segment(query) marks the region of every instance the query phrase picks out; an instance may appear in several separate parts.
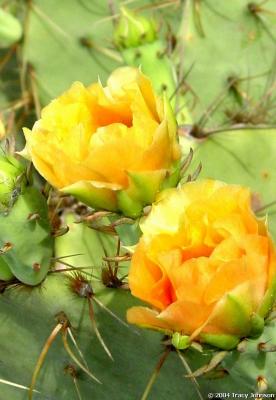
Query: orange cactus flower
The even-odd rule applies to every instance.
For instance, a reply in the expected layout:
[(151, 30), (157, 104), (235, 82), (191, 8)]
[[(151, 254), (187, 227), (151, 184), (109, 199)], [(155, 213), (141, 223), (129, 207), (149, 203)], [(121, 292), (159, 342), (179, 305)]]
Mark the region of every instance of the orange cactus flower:
[(129, 216), (138, 216), (144, 206), (153, 202), (157, 193), (165, 186), (175, 186), (179, 178), (180, 150), (177, 137), (176, 123), (169, 104), (166, 98), (157, 98), (148, 79), (137, 68), (123, 67), (114, 71), (109, 78), (105, 88), (99, 82), (85, 88), (81, 82), (74, 83), (70, 89), (42, 110), (41, 119), (36, 122), (32, 130), (25, 128), (26, 147), (21, 154), (30, 158), (41, 175), (55, 187), (66, 193), (74, 195), (89, 206), (114, 211), (120, 211)]
[(186, 184), (180, 188), (164, 191), (141, 227), (143, 235), (134, 252), (129, 275), (129, 283), (132, 294), (150, 304), (153, 308), (140, 306), (129, 309), (127, 314), (128, 322), (172, 333), (179, 332), (193, 340), (204, 342), (226, 349), (234, 347), (242, 337), (258, 335), (262, 332), (265, 319), (274, 302), (276, 290), (276, 254), (264, 220), (256, 218), (251, 208), (251, 195), (249, 189), (235, 185), (229, 185), (213, 180), (205, 180)]

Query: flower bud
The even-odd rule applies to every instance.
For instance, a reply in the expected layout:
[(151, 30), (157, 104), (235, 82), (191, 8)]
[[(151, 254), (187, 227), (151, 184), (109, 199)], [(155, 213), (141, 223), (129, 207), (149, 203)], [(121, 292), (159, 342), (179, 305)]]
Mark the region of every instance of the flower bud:
[(114, 42), (116, 47), (121, 49), (137, 47), (144, 44), (153, 42), (157, 36), (157, 27), (155, 22), (153, 19), (149, 19), (141, 15), (139, 15), (124, 7), (122, 7), (121, 10), (121, 16), (120, 16), (116, 27), (114, 31)]

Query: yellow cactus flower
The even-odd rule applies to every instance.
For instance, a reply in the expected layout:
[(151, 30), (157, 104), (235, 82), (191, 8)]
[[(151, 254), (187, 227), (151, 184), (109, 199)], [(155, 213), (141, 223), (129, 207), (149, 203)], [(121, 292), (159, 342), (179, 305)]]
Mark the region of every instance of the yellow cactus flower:
[(139, 216), (144, 206), (153, 202), (156, 195), (163, 187), (176, 185), (179, 178), (180, 149), (177, 138), (176, 123), (169, 104), (166, 98), (157, 98), (148, 79), (137, 68), (123, 67), (114, 71), (109, 78), (105, 88), (99, 82), (85, 88), (81, 82), (74, 83), (69, 90), (53, 101), (42, 110), (41, 119), (35, 123), (32, 130), (25, 128), (26, 147), (21, 154), (28, 154), (40, 174), (55, 187), (66, 193), (74, 195), (85, 203), (93, 207), (122, 212), (127, 216)]
[(194, 340), (208, 343), (225, 349), (234, 347), (242, 337), (258, 335), (262, 332), (264, 321), (275, 300), (276, 288), (276, 253), (264, 221), (256, 217), (251, 209), (251, 198), (249, 189), (236, 185), (228, 185), (218, 181), (205, 180), (186, 184), (181, 188), (164, 191), (141, 227), (143, 234), (133, 256), (129, 276), (129, 283), (132, 294), (150, 304), (153, 308), (140, 306), (128, 309), (128, 322), (172, 333), (177, 332)]

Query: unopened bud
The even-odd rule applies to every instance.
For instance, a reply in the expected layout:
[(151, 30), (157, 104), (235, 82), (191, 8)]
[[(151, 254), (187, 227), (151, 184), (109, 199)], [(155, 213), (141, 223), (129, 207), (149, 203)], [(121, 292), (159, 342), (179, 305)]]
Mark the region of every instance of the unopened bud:
[(121, 11), (121, 16), (120, 16), (116, 27), (114, 31), (114, 42), (117, 48), (130, 48), (137, 47), (141, 45), (155, 41), (157, 36), (157, 27), (155, 21), (153, 20), (137, 14), (122, 6)]
[(179, 332), (175, 332), (172, 336), (172, 344), (176, 349), (181, 350), (188, 348), (190, 344), (189, 336), (183, 335), (182, 336)]

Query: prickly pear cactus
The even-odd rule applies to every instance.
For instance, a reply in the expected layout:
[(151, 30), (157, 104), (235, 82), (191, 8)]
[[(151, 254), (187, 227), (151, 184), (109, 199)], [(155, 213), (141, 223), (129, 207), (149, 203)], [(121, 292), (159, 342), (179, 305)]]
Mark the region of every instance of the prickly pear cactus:
[[(275, 350), (275, 306), (265, 321), (263, 332), (259, 337), (243, 337), (228, 350), (190, 340), (185, 332), (143, 329), (129, 324), (126, 317), (130, 307), (146, 305), (131, 294), (128, 276), (135, 247), (142, 236), (142, 226), (149, 213), (156, 194), (154, 180), (139, 180), (135, 174), (135, 184), (127, 190), (127, 201), (139, 198), (141, 192), (152, 193), (136, 212), (126, 213), (124, 208), (92, 209), (93, 203), (58, 191), (19, 157), (18, 153), (24, 146), (22, 127), (31, 128), (40, 117), (42, 107), (66, 90), (76, 80), (87, 86), (99, 79), (103, 83), (115, 68), (127, 65), (140, 68), (150, 78), (157, 96), (165, 93), (173, 108), (167, 125), (168, 137), (176, 134), (175, 116), (178, 122), (181, 151), (175, 174), (169, 174), (168, 165), (154, 166), (164, 181), (158, 188), (160, 199), (165, 196), (167, 187), (182, 185), (199, 178), (209, 178), (249, 187), (253, 193), (252, 209), (276, 240), (274, 155), (276, 150), (274, 105), (275, 99), (275, 2), (271, 0), (255, 2), (240, 0), (225, 2), (214, 0), (156, 1), (137, 1), (133, 2), (73, 0), (34, 0), (25, 2), (0, 0), (0, 324), (0, 399), (24, 400), (149, 399), (187, 400), (231, 397), (233, 393), (256, 397), (276, 395)], [(50, 153), (44, 147), (34, 165), (39, 171), (42, 164), (49, 177), (58, 173), (64, 177), (72, 166), (64, 162), (61, 169), (58, 164), (64, 155), (60, 145), (65, 127)], [(67, 128), (75, 118), (80, 123), (74, 131), (75, 144), (82, 136), (83, 111), (76, 106), (71, 108), (66, 118), (57, 111), (55, 133), (60, 124)], [(146, 85), (141, 87), (144, 98), (139, 104), (143, 130), (139, 132), (139, 140), (143, 140), (148, 123), (144, 123), (144, 116), (154, 114), (153, 100)], [(112, 130), (125, 112), (124, 103), (112, 108), (111, 116), (99, 129), (105, 126)], [(102, 190), (104, 171), (98, 171), (95, 187)], [(158, 146), (155, 141), (151, 161), (158, 153)], [(170, 150), (163, 140), (164, 159)], [(38, 141), (32, 153), (38, 155), (37, 146), (43, 145)], [(156, 112), (163, 116), (159, 101)], [(106, 98), (100, 104), (106, 112)], [(160, 228), (164, 221), (160, 219), (156, 226)], [(114, 155), (109, 152), (105, 163)], [(77, 157), (76, 146), (71, 153)], [(143, 283), (151, 278), (145, 274)], [(125, 124), (131, 129), (132, 121)]]
[(48, 271), (53, 250), (53, 240), (50, 235), (50, 224), (48, 218), (48, 210), (46, 200), (37, 188), (29, 186), (27, 181), (25, 168), (16, 159), (10, 156), (0, 158), (0, 174), (1, 178), (0, 189), (0, 204), (1, 208), (0, 221), (1, 228), (0, 239), (1, 252), (0, 263), (0, 279), (4, 281), (8, 281), (15, 278), (27, 285), (36, 285), (44, 279)]

